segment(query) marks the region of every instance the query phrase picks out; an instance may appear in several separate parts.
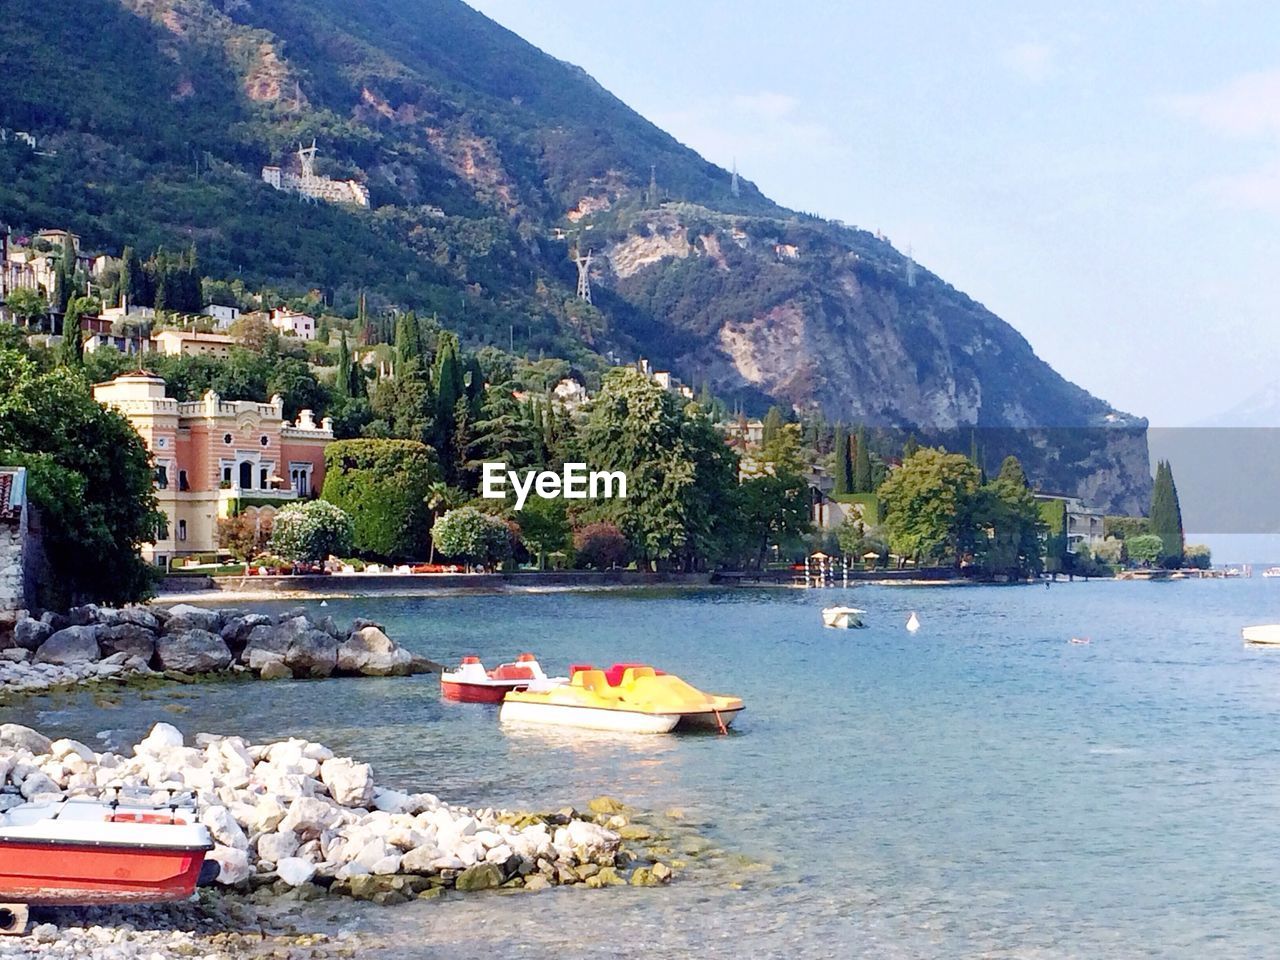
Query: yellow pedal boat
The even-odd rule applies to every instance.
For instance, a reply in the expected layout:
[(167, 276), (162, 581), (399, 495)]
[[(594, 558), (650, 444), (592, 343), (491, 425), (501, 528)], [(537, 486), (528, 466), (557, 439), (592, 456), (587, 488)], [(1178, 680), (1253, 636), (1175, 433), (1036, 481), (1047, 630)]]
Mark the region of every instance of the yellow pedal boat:
[(572, 667), (569, 683), (533, 683), (528, 689), (507, 692), (500, 711), (500, 721), (571, 726), (602, 730), (641, 733), (668, 733), (679, 725), (725, 731), (745, 706), (740, 698), (707, 694), (673, 675), (659, 672), (649, 665), (616, 664), (607, 671), (583, 665)]

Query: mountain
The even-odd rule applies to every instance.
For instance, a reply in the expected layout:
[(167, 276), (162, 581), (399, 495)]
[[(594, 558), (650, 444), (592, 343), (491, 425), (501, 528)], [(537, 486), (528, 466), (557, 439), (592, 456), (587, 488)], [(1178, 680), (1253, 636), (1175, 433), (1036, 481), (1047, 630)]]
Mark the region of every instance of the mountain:
[(1202, 427), (1243, 428), (1272, 428), (1280, 426), (1280, 383), (1272, 383), (1253, 393), (1224, 411), (1198, 422), (1195, 426)]
[[(987, 456), (1019, 453), (1033, 479), (1058, 491), (1077, 492), (1111, 510), (1140, 510), (1150, 489), (1144, 421), (1120, 413), (1052, 371), (1012, 327), (871, 233), (786, 210), (630, 110), (578, 68), (554, 59), (455, 0), (49, 0), (11, 6), (0, 26), (0, 70), (21, 78), (0, 101), (0, 126), (37, 135), (35, 152), (12, 138), (0, 146), (0, 218), (26, 228), (64, 224), (97, 248), (197, 245), (205, 273), (290, 291), (319, 289), (337, 309), (351, 311), (362, 290), (374, 309), (394, 305), (435, 312), (469, 342), (567, 358), (589, 372), (613, 357), (644, 357), (753, 411), (774, 400), (848, 421), (908, 429), (967, 449), (969, 429), (1017, 428), (986, 444)], [(297, 166), (292, 151), (315, 138), (319, 148), (318, 173), (365, 183), (371, 208), (301, 203), (260, 181), (262, 165)], [(593, 304), (576, 300), (575, 248), (593, 252)]]

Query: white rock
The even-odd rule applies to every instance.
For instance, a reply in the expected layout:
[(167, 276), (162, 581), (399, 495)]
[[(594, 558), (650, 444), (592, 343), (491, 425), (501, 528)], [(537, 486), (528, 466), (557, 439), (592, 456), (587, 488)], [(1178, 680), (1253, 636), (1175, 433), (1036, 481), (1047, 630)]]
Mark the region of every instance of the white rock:
[(214, 849), (207, 854), (208, 859), (215, 861), (221, 866), (217, 880), (222, 884), (233, 885), (249, 878), (253, 872), (249, 865), (248, 854), (246, 850), (215, 844)]
[(183, 736), (177, 728), (167, 723), (160, 722), (156, 724), (145, 738), (135, 746), (135, 753), (140, 756), (145, 754), (160, 755), (170, 749), (184, 746)]
[(208, 827), (216, 842), (225, 846), (246, 850), (249, 846), (248, 838), (243, 829), (226, 807), (219, 805), (213, 805), (204, 809), (200, 818), (202, 823)]
[(374, 792), (373, 803), (376, 809), (387, 812), (396, 813), (408, 812), (413, 809), (414, 805), (413, 799), (409, 794), (390, 789), (378, 788)]
[(257, 850), (259, 858), (277, 862), (294, 856), (297, 852), (300, 845), (296, 835), (292, 831), (283, 833), (265, 833), (257, 838)]
[(297, 887), (312, 880), (316, 872), (316, 865), (301, 857), (287, 857), (278, 861), (276, 865), (276, 871), (281, 880), (292, 886)]
[(97, 759), (97, 755), (88, 747), (81, 742), (70, 739), (65, 738), (52, 742), (50, 753), (55, 759), (62, 760), (69, 756), (75, 756), (87, 763), (92, 763)]
[(279, 828), (282, 832), (292, 831), (305, 839), (312, 839), (317, 837), (326, 829), (341, 821), (341, 813), (330, 804), (318, 798), (300, 797), (292, 801), (286, 815), (280, 823)]
[(369, 765), (355, 762), (348, 758), (339, 758), (335, 757), (324, 761), (321, 766), (321, 780), (335, 801), (345, 806), (354, 807), (368, 807), (372, 801), (374, 785)]
[(401, 857), (397, 855), (392, 855), (383, 858), (370, 866), (370, 872), (375, 875), (393, 875), (399, 872), (401, 865)]

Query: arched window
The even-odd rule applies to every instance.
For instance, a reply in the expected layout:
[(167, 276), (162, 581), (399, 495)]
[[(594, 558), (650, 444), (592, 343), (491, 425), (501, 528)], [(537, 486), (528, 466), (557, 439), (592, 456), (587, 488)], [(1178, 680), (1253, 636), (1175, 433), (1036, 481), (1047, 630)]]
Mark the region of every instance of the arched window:
[(253, 485), (253, 464), (247, 460), (240, 463), (239, 470), (239, 485), (241, 489), (252, 489)]

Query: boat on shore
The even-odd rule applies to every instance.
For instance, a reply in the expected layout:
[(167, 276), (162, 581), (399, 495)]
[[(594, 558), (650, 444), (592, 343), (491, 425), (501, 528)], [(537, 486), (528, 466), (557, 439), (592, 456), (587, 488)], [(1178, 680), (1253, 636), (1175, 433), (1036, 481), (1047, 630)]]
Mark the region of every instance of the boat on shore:
[(822, 614), (823, 622), (825, 627), (842, 629), (859, 628), (865, 626), (861, 619), (861, 615), (867, 611), (858, 608), (839, 606), (823, 608)]
[(1274, 566), (1266, 568), (1262, 573), (1261, 576), (1265, 578), (1280, 578), (1280, 566)]
[(441, 672), (441, 692), (446, 699), (462, 702), (500, 703), (507, 692), (524, 688), (535, 682), (558, 683), (567, 682), (567, 678), (548, 678), (533, 653), (521, 653), (515, 662), (501, 664), (493, 670), (486, 670), (478, 657), (465, 656), (456, 670)]
[(21, 933), (25, 927), (27, 906), (127, 904), (179, 901), (191, 897), (200, 879), (213, 880), (218, 864), (204, 859), (214, 846), (209, 829), (196, 819), (194, 807), (123, 802), (118, 797), (111, 801), (93, 797), (71, 797), (45, 803), (24, 803), (0, 814), (0, 907), (3, 933)]
[(1265, 624), (1242, 627), (1242, 636), (1245, 642), (1252, 645), (1269, 646), (1280, 646), (1280, 624)]
[(652, 734), (669, 733), (679, 726), (726, 731), (745, 706), (740, 698), (705, 693), (675, 676), (642, 664), (615, 664), (607, 671), (584, 665), (573, 666), (568, 683), (540, 682), (505, 695), (499, 717), (502, 722), (571, 726), (610, 731)]

